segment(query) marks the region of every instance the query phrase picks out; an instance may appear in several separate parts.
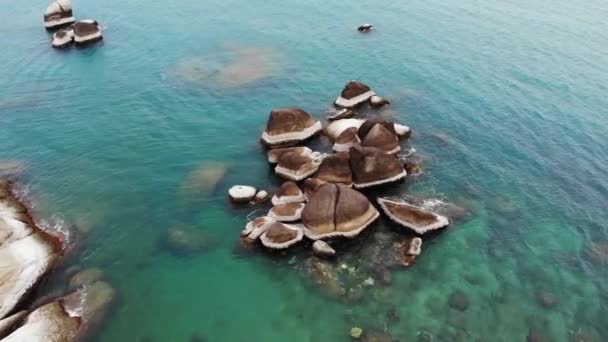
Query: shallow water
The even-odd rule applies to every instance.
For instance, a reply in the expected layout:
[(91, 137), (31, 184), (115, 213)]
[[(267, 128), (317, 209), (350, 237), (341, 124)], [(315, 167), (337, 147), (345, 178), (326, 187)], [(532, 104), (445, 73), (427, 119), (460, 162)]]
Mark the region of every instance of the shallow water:
[[(103, 268), (121, 298), (97, 335), (96, 341), (186, 341), (199, 335), (210, 341), (347, 341), (351, 326), (388, 331), (395, 339), (411, 341), (423, 331), (443, 341), (523, 341), (530, 332), (546, 335), (553, 341), (569, 341), (584, 335), (588, 341), (608, 341), (608, 257), (593, 256), (592, 247), (608, 244), (608, 180), (605, 175), (608, 156), (608, 23), (608, 4), (603, 1), (514, 1), (491, 3), (476, 1), (411, 1), (400, 3), (362, 1), (346, 9), (344, 3), (287, 0), (279, 4), (237, 1), (123, 2), (75, 1), (75, 16), (97, 18), (105, 28), (103, 42), (90, 49), (52, 50), (40, 19), (47, 2), (26, 0), (18, 3), (1, 2), (3, 52), (0, 56), (0, 158), (25, 161), (30, 194), (39, 208), (66, 224), (75, 223), (87, 230), (77, 263)], [(393, 102), (382, 114), (414, 128), (410, 142), (425, 159), (425, 175), (393, 188), (389, 192), (429, 195), (467, 206), (472, 214), (424, 243), (423, 253), (413, 268), (394, 271), (391, 286), (370, 288), (364, 300), (353, 305), (329, 299), (307, 286), (289, 258), (234, 254), (233, 247), (251, 209), (236, 210), (227, 204), (225, 193), (230, 184), (241, 183), (266, 188), (278, 185), (257, 142), (271, 108), (297, 105), (320, 117), (349, 79), (362, 80)], [(191, 224), (210, 235), (215, 247), (204, 253), (183, 256), (169, 253), (161, 243), (169, 226)], [(195, 188), (198, 168), (222, 163), (229, 171), (216, 188)], [(447, 305), (450, 294), (459, 288), (471, 302), (463, 313)], [(548, 309), (538, 303), (538, 292), (550, 293), (558, 302)], [(353, 29), (362, 22), (375, 23), (377, 31), (362, 36)], [(387, 323), (386, 311), (396, 310), (401, 320)], [(381, 223), (376, 230), (392, 229)]]

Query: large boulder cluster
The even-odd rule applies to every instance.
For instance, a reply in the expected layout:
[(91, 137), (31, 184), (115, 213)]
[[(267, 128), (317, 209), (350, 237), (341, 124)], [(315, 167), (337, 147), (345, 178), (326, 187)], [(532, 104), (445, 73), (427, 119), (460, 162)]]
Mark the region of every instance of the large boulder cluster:
[[(337, 254), (328, 241), (339, 238), (355, 238), (376, 222), (382, 212), (390, 219), (412, 234), (421, 235), (447, 226), (449, 222), (447, 218), (401, 199), (377, 198), (380, 212), (362, 191), (405, 180), (408, 174), (404, 160), (407, 156), (402, 155), (402, 141), (410, 137), (411, 131), (409, 127), (375, 116), (371, 118), (357, 117), (355, 110), (360, 107), (366, 105), (373, 109), (389, 103), (377, 96), (370, 87), (360, 82), (350, 81), (335, 102), (336, 110), (330, 115), (328, 124), (324, 127), (321, 122), (302, 109), (292, 107), (272, 110), (260, 140), (267, 149), (267, 159), (275, 174), (284, 181), (273, 195), (271, 202), (273, 206), (265, 215), (250, 220), (240, 235), (249, 243), (259, 242), (269, 249), (286, 249), (306, 239), (313, 242), (312, 248), (315, 255), (328, 257)], [(397, 265), (410, 266), (421, 252), (422, 240), (417, 237), (408, 239), (396, 247), (399, 251)], [(229, 195), (233, 203), (249, 202), (256, 192), (254, 187), (239, 186), (231, 188)], [(330, 151), (315, 151), (305, 144), (318, 134), (324, 134), (332, 143)], [(245, 201), (234, 200), (241, 196)]]
[(101, 319), (115, 296), (114, 289), (102, 279), (104, 273), (91, 269), (74, 275), (60, 292), (53, 296), (31, 297), (39, 283), (58, 263), (64, 252), (66, 244), (62, 237), (49, 234), (35, 222), (29, 210), (20, 198), (15, 195), (15, 186), (12, 181), (0, 178), (0, 340), (5, 341), (41, 341), (58, 342), (79, 340)]
[(101, 27), (96, 20), (88, 19), (76, 21), (72, 11), (72, 4), (71, 0), (57, 0), (48, 5), (44, 15), (44, 22), (46, 30), (57, 30), (52, 37), (51, 46), (55, 48), (64, 48), (69, 46), (74, 43), (82, 46), (93, 43), (102, 39)]

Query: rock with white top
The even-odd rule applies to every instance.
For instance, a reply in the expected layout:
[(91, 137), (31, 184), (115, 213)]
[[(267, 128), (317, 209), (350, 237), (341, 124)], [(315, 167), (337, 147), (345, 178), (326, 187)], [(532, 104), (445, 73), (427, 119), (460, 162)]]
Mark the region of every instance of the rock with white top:
[(263, 190), (261, 190), (257, 192), (255, 196), (255, 202), (257, 203), (261, 203), (265, 202), (269, 199), (270, 195), (267, 191)]
[(390, 104), (391, 103), (387, 100), (379, 96), (375, 95), (369, 99), (370, 106), (376, 108), (378, 108), (388, 104)]
[(270, 147), (291, 145), (299, 143), (310, 138), (318, 133), (323, 129), (320, 121), (314, 119), (310, 114), (299, 108), (290, 107), (290, 108), (275, 109), (270, 113), (265, 130), (262, 135), (261, 140), (263, 144)]
[(361, 125), (365, 122), (365, 120), (353, 118), (348, 119), (342, 119), (334, 121), (329, 124), (325, 130), (326, 135), (334, 142), (342, 133), (351, 128), (354, 128), (358, 130)]
[(68, 46), (72, 44), (74, 39), (74, 32), (72, 28), (65, 28), (67, 29), (62, 29), (54, 33), (53, 35), (51, 44), (53, 48), (63, 48)]
[(260, 238), (261, 243), (266, 247), (273, 249), (284, 249), (290, 247), (303, 239), (304, 234), (302, 228), (295, 225), (291, 225), (279, 222), (273, 222), (265, 231)]
[(369, 32), (374, 29), (373, 25), (368, 23), (366, 23), (361, 25), (356, 29), (360, 32)]
[(229, 197), (232, 202), (237, 204), (248, 203), (256, 197), (257, 191), (255, 187), (243, 185), (235, 185), (229, 189)]
[(297, 184), (292, 181), (288, 181), (283, 183), (274, 195), (271, 200), (273, 205), (277, 205), (287, 203), (301, 203), (306, 201), (306, 197)]
[(351, 81), (347, 83), (340, 95), (335, 101), (335, 105), (345, 108), (351, 108), (363, 103), (369, 100), (369, 99), (376, 94), (370, 89), (370, 87), (360, 82), (355, 81)]
[(314, 255), (323, 257), (327, 257), (335, 255), (336, 252), (329, 244), (322, 240), (318, 240), (313, 243), (313, 247), (312, 245)]
[(75, 19), (72, 12), (72, 5), (71, 0), (58, 0), (49, 4), (44, 14), (44, 18), (45, 28), (50, 29), (48, 30), (54, 29), (74, 23)]
[(270, 209), (268, 216), (278, 221), (285, 222), (291, 222), (300, 220), (302, 211), (305, 207), (305, 203), (286, 203), (277, 205)]
[(101, 27), (96, 20), (87, 19), (76, 22), (73, 26), (74, 34), (74, 42), (78, 45), (84, 45), (88, 44), (93, 43), (102, 39)]
[(444, 228), (448, 226), (449, 220), (444, 216), (434, 213), (423, 208), (412, 205), (409, 203), (404, 201), (385, 198), (378, 198), (378, 203), (387, 216), (393, 221), (404, 227), (412, 230), (418, 234), (423, 234)]

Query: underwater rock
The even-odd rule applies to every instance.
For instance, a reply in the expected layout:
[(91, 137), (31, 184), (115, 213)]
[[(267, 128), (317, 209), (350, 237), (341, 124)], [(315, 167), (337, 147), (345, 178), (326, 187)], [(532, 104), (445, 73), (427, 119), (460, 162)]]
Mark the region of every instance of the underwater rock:
[(304, 275), (316, 288), (320, 290), (322, 294), (334, 299), (341, 299), (346, 293), (343, 283), (340, 281), (337, 270), (329, 263), (315, 257), (311, 257), (306, 259), (302, 266)]
[(262, 135), (261, 142), (267, 146), (277, 146), (295, 144), (306, 140), (320, 132), (322, 128), (321, 122), (311, 117), (310, 114), (299, 108), (290, 107), (290, 108), (275, 109), (271, 112), (267, 122), (267, 126)]
[(361, 328), (357, 327), (354, 327), (350, 329), (350, 336), (355, 339), (359, 339), (362, 335), (363, 334), (363, 330)]
[(405, 158), (403, 166), (409, 176), (417, 176), (423, 173), (422, 165), (423, 163), (423, 158), (418, 155), (413, 155)]
[(304, 194), (297, 185), (297, 184), (292, 181), (287, 181), (282, 184), (271, 200), (272, 204), (276, 206), (276, 205), (288, 203), (301, 203), (306, 201), (306, 198)]
[(200, 333), (198, 332), (194, 332), (190, 337), (189, 342), (204, 342), (208, 340)]
[(368, 120), (361, 125), (358, 130), (358, 135), (361, 140), (361, 146), (366, 147), (375, 147), (389, 154), (393, 154), (398, 152), (402, 149), (399, 144), (399, 139), (394, 130), (394, 127), (392, 123), (384, 121)]
[(321, 257), (329, 257), (335, 255), (336, 252), (329, 244), (322, 240), (318, 240), (314, 242), (312, 247), (314, 255)]
[(466, 294), (461, 290), (454, 290), (450, 295), (448, 302), (448, 303), (450, 307), (456, 310), (463, 311), (467, 310), (467, 309), (469, 305), (469, 300)]
[(255, 187), (243, 185), (235, 185), (230, 188), (228, 192), (230, 200), (234, 203), (241, 204), (248, 203), (254, 199), (257, 193), (257, 189)]
[(6, 316), (31, 290), (38, 282), (53, 266), (58, 259), (63, 248), (62, 241), (49, 235), (35, 225), (28, 212), (27, 208), (13, 196), (11, 190), (12, 184), (5, 181), (0, 184), (2, 195), (0, 202), (0, 319)]
[(597, 262), (602, 263), (608, 262), (608, 242), (595, 242), (591, 244), (591, 249), (590, 247), (589, 253), (592, 259)]
[(49, 4), (44, 14), (44, 20), (45, 28), (50, 30), (56, 28), (74, 23), (75, 19), (72, 12), (72, 5), (71, 0), (58, 0)]
[(353, 176), (353, 180), (355, 188), (366, 188), (403, 180), (407, 174), (405, 170), (400, 163), (396, 156), (388, 154), (376, 148), (370, 147), (353, 147), (350, 151), (350, 163)]
[(498, 197), (490, 202), (490, 210), (491, 210), (506, 218), (517, 218), (519, 215), (519, 209), (515, 202), (505, 197)]
[(177, 254), (187, 254), (205, 251), (211, 247), (213, 242), (211, 238), (204, 232), (193, 226), (187, 225), (176, 225), (169, 229), (166, 236), (166, 245), (171, 252)]
[(369, 24), (370, 23), (366, 23), (361, 25), (356, 29), (360, 32), (368, 32), (374, 29), (373, 25)]
[(535, 329), (531, 329), (527, 336), (526, 341), (529, 342), (550, 342), (551, 340), (545, 335), (541, 332), (540, 332)]
[(379, 96), (373, 95), (369, 100), (370, 106), (374, 108), (379, 108), (390, 103), (389, 101)]
[(387, 322), (391, 323), (395, 323), (400, 321), (400, 316), (396, 307), (397, 306), (391, 305), (389, 309), (386, 312), (386, 318)]
[(537, 290), (536, 299), (537, 297), (537, 302), (542, 306), (546, 308), (551, 308), (557, 305), (558, 301), (554, 294), (550, 292), (542, 290), (538, 291)]
[(218, 162), (204, 162), (187, 176), (185, 181), (182, 184), (180, 188), (180, 193), (189, 195), (201, 193), (209, 193), (214, 191), (221, 180), (225, 177), (228, 172), (228, 168), (225, 164)]
[(274, 222), (268, 226), (268, 227), (260, 237), (262, 244), (266, 247), (274, 249), (285, 249), (301, 241), (304, 235), (302, 230), (299, 226), (290, 225), (279, 222)]
[(340, 107), (347, 108), (354, 107), (367, 101), (376, 94), (370, 89), (370, 87), (360, 82), (354, 81), (349, 81), (345, 86), (342, 91), (340, 96), (336, 99), (335, 104)]
[(306, 205), (303, 203), (285, 203), (283, 204), (279, 204), (270, 209), (268, 216), (278, 221), (285, 222), (291, 222), (300, 220), (302, 211)]
[(97, 268), (87, 268), (89, 269), (82, 270), (77, 273), (70, 278), (69, 284), (69, 288), (74, 289), (86, 284), (89, 284), (102, 279), (104, 277), (104, 273), (101, 269)]
[(63, 48), (68, 46), (72, 44), (74, 40), (74, 32), (72, 28), (65, 28), (67, 29), (62, 29), (58, 31), (53, 34), (52, 39), (51, 46), (54, 48)]
[(74, 41), (76, 45), (84, 45), (92, 43), (98, 41), (102, 39), (101, 27), (96, 20), (88, 19), (76, 22), (72, 27), (74, 32)]
[(428, 232), (446, 227), (449, 223), (447, 218), (424, 209), (420, 207), (414, 206), (404, 201), (391, 200), (386, 198), (378, 198), (378, 202), (381, 207), (387, 216), (393, 221), (420, 234), (424, 234)]
[(379, 215), (378, 211), (373, 207), (366, 197), (357, 191), (345, 186), (328, 183), (324, 185), (315, 193), (307, 204), (302, 213), (302, 221), (305, 226), (304, 232), (307, 237), (312, 240), (317, 240), (329, 237), (353, 237), (357, 235), (377, 219)]
[(347, 152), (354, 146), (358, 146), (362, 143), (357, 133), (357, 127), (350, 127), (342, 132), (335, 140), (332, 149), (336, 152)]
[(321, 164), (324, 157), (324, 155), (318, 152), (313, 152), (307, 155), (303, 155), (297, 152), (289, 152), (284, 154), (279, 158), (277, 166), (275, 168), (275, 173), (282, 178), (293, 181), (300, 181), (310, 176), (316, 172)]
[(330, 115), (328, 115), (326, 120), (331, 121), (348, 118), (353, 117), (354, 113), (351, 109), (345, 108), (335, 109)]
[(327, 156), (322, 162), (319, 167), (315, 178), (325, 182), (343, 184), (347, 186), (352, 186), (352, 175), (349, 162), (350, 158), (350, 154), (347, 152), (340, 152), (342, 153), (337, 153)]
[(396, 256), (395, 257), (397, 263), (404, 267), (412, 266), (415, 262), (415, 259), (421, 254), (422, 238), (416, 237), (411, 239), (407, 239), (401, 242), (395, 243)]
[(308, 156), (313, 152), (310, 148), (302, 146), (297, 146), (293, 147), (289, 147), (279, 148), (272, 149), (267, 151), (268, 162), (272, 164), (277, 164), (282, 156), (287, 153), (294, 152), (302, 156)]
[(0, 182), (5, 181), (3, 182), (8, 182), (7, 180), (3, 180), (2, 177), (13, 177), (18, 175), (25, 170), (25, 166), (23, 162), (16, 160), (0, 160)]
[(364, 335), (363, 341), (366, 342), (393, 342), (393, 337), (389, 334), (385, 332), (377, 331), (366, 331)]

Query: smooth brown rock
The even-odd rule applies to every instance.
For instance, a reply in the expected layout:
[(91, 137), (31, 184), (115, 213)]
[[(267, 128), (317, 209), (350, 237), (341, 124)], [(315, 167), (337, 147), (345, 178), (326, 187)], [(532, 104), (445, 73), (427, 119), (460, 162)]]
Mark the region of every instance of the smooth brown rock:
[(325, 158), (319, 167), (316, 176), (316, 178), (329, 183), (338, 183), (350, 186), (352, 185), (352, 174), (350, 168), (350, 153), (346, 152), (331, 154)]
[(293, 107), (278, 109), (272, 111), (268, 119), (266, 128), (262, 136), (262, 142), (266, 145), (271, 146), (286, 145), (301, 142), (311, 137), (321, 131), (322, 127), (320, 122), (312, 118), (308, 113), (301, 109)]
[(303, 232), (298, 226), (288, 225), (280, 222), (276, 222), (271, 224), (261, 236), (260, 239), (263, 245), (269, 248), (276, 249), (284, 249), (289, 247), (293, 245), (302, 240), (303, 236)]
[(353, 147), (350, 151), (350, 163), (353, 176), (353, 180), (355, 188), (365, 188), (398, 181), (404, 178), (407, 174), (396, 156), (388, 154), (376, 148), (370, 147)]
[(426, 210), (420, 207), (414, 206), (404, 201), (385, 198), (378, 198), (378, 202), (381, 208), (390, 219), (399, 224), (414, 231), (419, 234), (424, 234), (430, 231), (437, 230), (445, 227), (449, 224), (449, 220), (445, 217)]
[(307, 201), (305, 195), (300, 189), (294, 181), (288, 181), (283, 183), (275, 194), (272, 198), (273, 205), (276, 205), (284, 203), (290, 203), (295, 202), (299, 203)]

